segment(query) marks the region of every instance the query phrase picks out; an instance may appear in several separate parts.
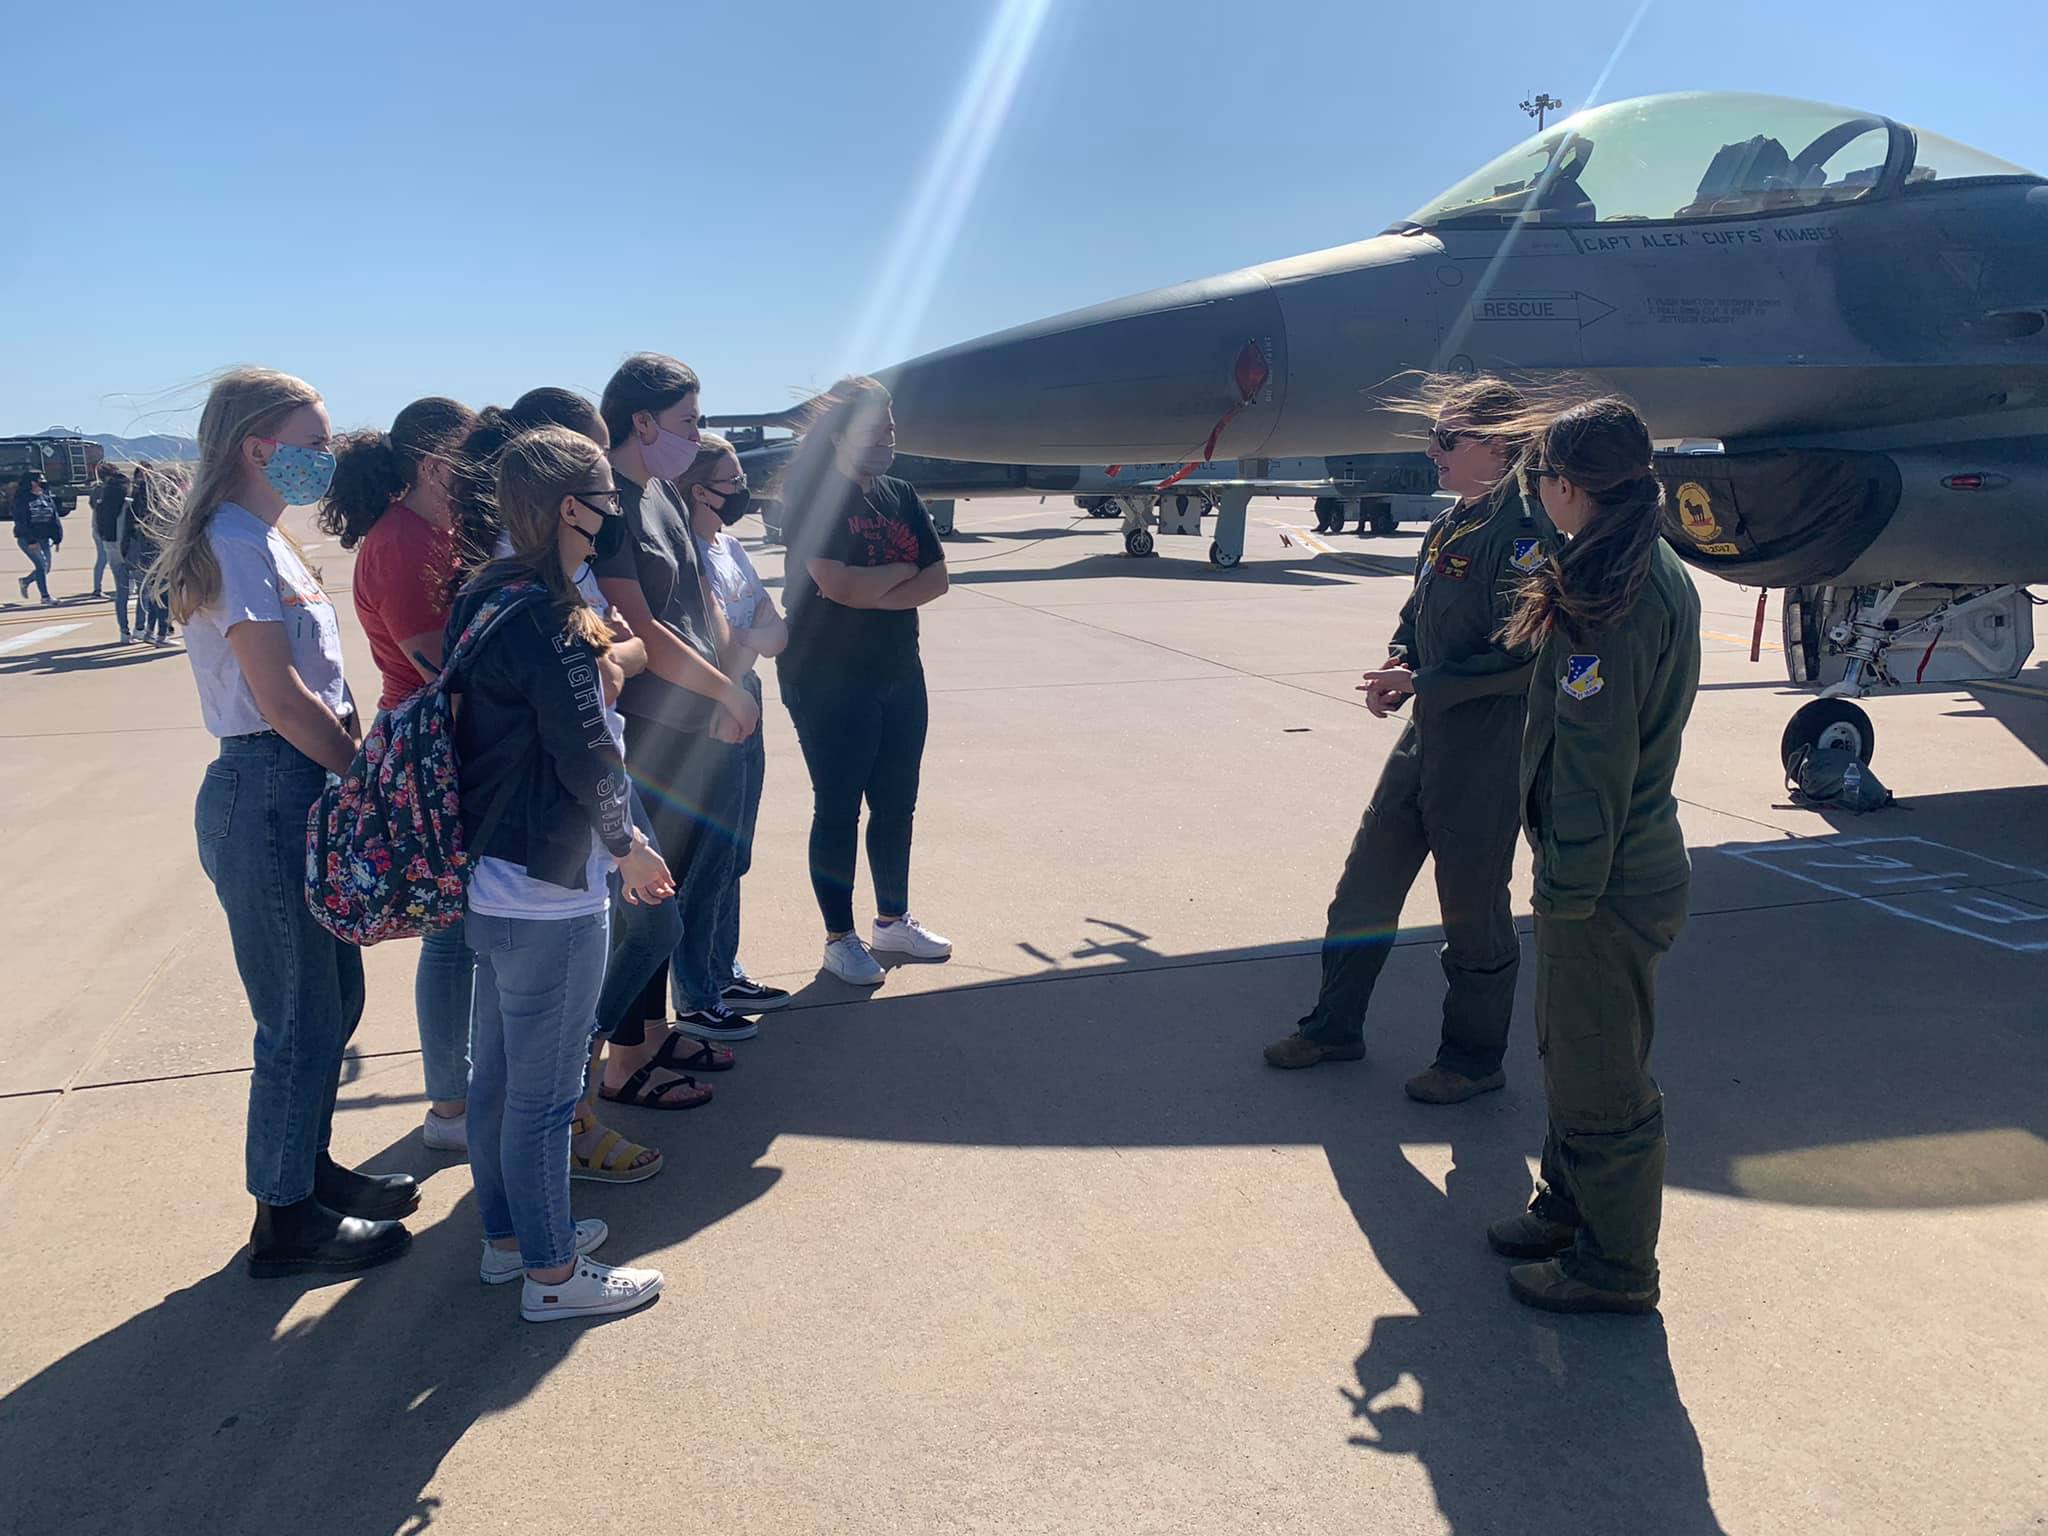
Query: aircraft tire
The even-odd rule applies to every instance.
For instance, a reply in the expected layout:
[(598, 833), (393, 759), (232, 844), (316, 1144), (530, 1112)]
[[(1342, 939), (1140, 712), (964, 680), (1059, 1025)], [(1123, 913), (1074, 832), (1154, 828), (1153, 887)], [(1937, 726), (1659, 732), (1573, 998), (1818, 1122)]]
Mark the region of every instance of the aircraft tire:
[(1805, 747), (1841, 747), (1852, 751), (1860, 761), (1869, 764), (1874, 757), (1875, 739), (1874, 724), (1866, 711), (1849, 699), (1817, 699), (1800, 708), (1788, 723), (1781, 739), (1780, 752), (1781, 764), (1789, 770), (1793, 754)]
[(1125, 535), (1125, 545), (1127, 554), (1136, 558), (1144, 558), (1152, 555), (1156, 549), (1154, 537), (1149, 530), (1140, 528), (1132, 530)]
[(1399, 519), (1390, 505), (1382, 503), (1372, 507), (1368, 514), (1368, 523), (1373, 534), (1384, 537), (1394, 534), (1399, 529)]
[(1220, 569), (1228, 570), (1236, 567), (1241, 563), (1242, 557), (1241, 553), (1232, 553), (1224, 550), (1220, 543), (1212, 541), (1209, 553), (1210, 562)]

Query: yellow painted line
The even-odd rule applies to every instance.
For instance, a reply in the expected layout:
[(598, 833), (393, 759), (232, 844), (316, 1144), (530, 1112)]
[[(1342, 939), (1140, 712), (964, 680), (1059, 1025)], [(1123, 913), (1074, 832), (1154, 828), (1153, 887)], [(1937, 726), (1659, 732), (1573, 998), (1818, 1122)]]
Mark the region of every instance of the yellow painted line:
[[(1751, 638), (1702, 628), (1700, 632), (1703, 638), (1710, 639), (1737, 645), (1747, 651), (1751, 644)], [(1761, 644), (1761, 650), (1771, 652), (1782, 652), (1783, 648), (1780, 643), (1764, 640)]]

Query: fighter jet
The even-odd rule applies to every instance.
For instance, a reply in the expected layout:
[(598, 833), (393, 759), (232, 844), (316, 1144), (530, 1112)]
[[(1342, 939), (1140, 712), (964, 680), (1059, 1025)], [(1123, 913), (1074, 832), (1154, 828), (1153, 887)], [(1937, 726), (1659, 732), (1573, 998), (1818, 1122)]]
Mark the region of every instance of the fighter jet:
[(1394, 407), (1416, 370), (1574, 376), (1633, 398), (1661, 440), (1705, 440), (1719, 452), (1662, 456), (1677, 551), (1705, 569), (1784, 592), (1785, 649), (1792, 681), (1824, 688), (1787, 729), (1780, 753), (1821, 742), (1871, 757), (1873, 725), (1849, 699), (1882, 687), (2013, 677), (2032, 652), (2030, 582), (2048, 581), (2048, 182), (2019, 166), (1883, 116), (1771, 96), (1698, 92), (1625, 101), (1581, 112), (1536, 134), (1374, 238), (1100, 305), (955, 346), (886, 370), (906, 449), (1015, 463), (1292, 455), (1413, 447), (1414, 424)]

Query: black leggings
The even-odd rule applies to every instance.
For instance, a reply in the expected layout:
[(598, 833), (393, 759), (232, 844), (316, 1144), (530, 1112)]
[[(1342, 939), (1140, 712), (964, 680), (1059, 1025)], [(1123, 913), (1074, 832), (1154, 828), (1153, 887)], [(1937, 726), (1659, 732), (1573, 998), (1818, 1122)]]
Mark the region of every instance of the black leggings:
[(922, 669), (896, 682), (784, 683), (781, 693), (795, 725), (814, 789), (814, 816), (809, 842), (811, 880), (828, 935), (854, 931), (853, 892), (862, 801), (868, 806), (867, 851), (878, 916), (901, 917), (907, 910), (913, 820), (928, 724), (928, 701)]

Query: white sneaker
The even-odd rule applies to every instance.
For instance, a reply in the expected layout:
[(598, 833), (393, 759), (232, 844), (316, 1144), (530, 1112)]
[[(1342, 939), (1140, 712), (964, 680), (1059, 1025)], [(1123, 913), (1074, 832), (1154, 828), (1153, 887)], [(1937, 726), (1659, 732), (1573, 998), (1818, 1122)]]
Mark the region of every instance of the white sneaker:
[(885, 925), (879, 919), (873, 924), (870, 948), (877, 950), (902, 953), (921, 960), (941, 960), (951, 958), (953, 946), (950, 940), (925, 928), (914, 916), (907, 915)]
[(422, 1128), (422, 1143), (429, 1149), (462, 1153), (466, 1155), (468, 1148), (466, 1126), (466, 1113), (451, 1117), (437, 1116), (430, 1107), (426, 1112)]
[(873, 986), (883, 982), (886, 974), (857, 936), (847, 935), (826, 943), (823, 954), (823, 963), (826, 969), (844, 981), (857, 986)]
[[(488, 1239), (483, 1242), (479, 1274), (484, 1283), (493, 1285), (504, 1284), (521, 1277), (525, 1268), (518, 1249), (507, 1251), (496, 1248)], [(608, 1226), (602, 1219), (588, 1218), (575, 1222), (575, 1252), (579, 1258), (595, 1251), (608, 1238)]]
[(588, 1258), (580, 1259), (569, 1280), (545, 1286), (529, 1278), (524, 1281), (520, 1314), (525, 1321), (538, 1322), (594, 1317), (631, 1311), (653, 1300), (663, 1287), (663, 1274), (657, 1269), (611, 1267)]

